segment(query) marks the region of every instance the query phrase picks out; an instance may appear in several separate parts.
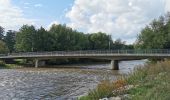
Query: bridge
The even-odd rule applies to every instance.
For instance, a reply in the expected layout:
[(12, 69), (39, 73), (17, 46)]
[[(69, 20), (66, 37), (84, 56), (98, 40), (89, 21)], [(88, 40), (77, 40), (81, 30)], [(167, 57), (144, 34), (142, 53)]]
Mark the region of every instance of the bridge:
[(45, 59), (64, 58), (85, 58), (102, 59), (106, 59), (111, 61), (111, 63), (112, 69), (117, 70), (119, 69), (119, 61), (128, 60), (132, 60), (149, 59), (161, 59), (170, 58), (170, 50), (157, 49), (155, 50), (100, 50), (96, 51), (92, 50), (84, 51), (62, 51), (44, 52), (32, 52), (20, 53), (16, 53), (0, 54), (0, 59), (30, 59), (30, 58), (35, 60), (35, 65), (36, 69), (39, 65), (42, 65), (39, 63), (43, 63), (40, 61)]

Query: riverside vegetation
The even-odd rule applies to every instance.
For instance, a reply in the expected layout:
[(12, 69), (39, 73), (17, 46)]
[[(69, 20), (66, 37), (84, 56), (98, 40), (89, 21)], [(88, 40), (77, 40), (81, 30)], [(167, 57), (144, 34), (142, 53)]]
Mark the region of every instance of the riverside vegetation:
[[(57, 25), (53, 24), (49, 30), (47, 30), (42, 27), (38, 29), (37, 29), (32, 25), (23, 25), (18, 31), (8, 30), (6, 33), (4, 28), (0, 26), (0, 54), (14, 53), (17, 52), (34, 52), (63, 51), (70, 51), (89, 50), (99, 50), (118, 49), (133, 49), (133, 45), (126, 45), (125, 42), (119, 39), (115, 40), (112, 40), (111, 36), (106, 33), (101, 32), (86, 34), (82, 32), (79, 32), (65, 25), (60, 25), (62, 24)], [(82, 62), (82, 59), (54, 59), (52, 60), (47, 60), (46, 62), (51, 64), (56, 63), (58, 64), (78, 62)]]
[[(20, 28), (18, 32), (10, 30), (5, 33), (4, 28), (0, 27), (0, 54), (18, 52), (32, 52), (55, 51), (63, 51), (86, 50), (103, 50), (112, 49), (110, 50), (119, 49), (170, 49), (170, 13), (168, 13), (164, 16), (162, 16), (158, 19), (155, 19), (148, 25), (144, 28), (138, 36), (136, 42), (132, 45), (127, 45), (122, 41), (120, 39), (113, 41), (110, 35), (100, 32), (96, 33), (86, 34), (77, 31), (70, 28), (65, 25), (54, 25), (48, 30), (46, 30), (42, 27), (37, 29), (32, 25), (24, 25)], [(156, 64), (149, 64), (142, 67), (137, 68), (134, 72), (127, 77), (121, 78), (115, 82), (111, 82), (106, 80), (100, 83), (95, 90), (91, 90), (88, 95), (80, 98), (80, 100), (97, 100), (101, 98), (108, 97), (118, 96), (123, 99), (142, 100), (170, 100), (170, 78), (169, 80), (170, 74), (170, 61), (166, 61), (164, 62), (160, 62)], [(0, 66), (7, 66), (2, 62), (0, 62)], [(65, 62), (68, 62), (68, 59), (64, 59), (64, 63)], [(56, 60), (51, 62), (55, 62), (58, 60)], [(72, 59), (69, 61), (72, 62)], [(52, 61), (48, 61), (46, 62), (50, 62)]]
[[(98, 85), (96, 89), (90, 91), (87, 96), (80, 97), (80, 99), (78, 100), (98, 100), (102, 98), (116, 97), (117, 96), (121, 98), (123, 100), (170, 100), (170, 61), (163, 61), (165, 62), (160, 62), (153, 64), (148, 64), (144, 66), (140, 67), (136, 69), (126, 77), (120, 78), (116, 81), (115, 82), (111, 82), (107, 80), (103, 81)], [(161, 16), (157, 19), (154, 19), (151, 23), (144, 28), (142, 30), (140, 34), (138, 35), (137, 40), (135, 44), (135, 49), (170, 49), (170, 13), (168, 12), (165, 16)], [(160, 61), (160, 59), (152, 59), (149, 61)]]
[(164, 62), (160, 62), (153, 64), (148, 64), (144, 66), (139, 67), (133, 72), (128, 75), (128, 76), (120, 78), (119, 80), (112, 82), (106, 80), (101, 82), (97, 87), (96, 89), (90, 91), (87, 96), (80, 97), (80, 99), (78, 100), (98, 100), (102, 98), (117, 97), (117, 96), (123, 100), (170, 100), (170, 78), (170, 61), (166, 61)]

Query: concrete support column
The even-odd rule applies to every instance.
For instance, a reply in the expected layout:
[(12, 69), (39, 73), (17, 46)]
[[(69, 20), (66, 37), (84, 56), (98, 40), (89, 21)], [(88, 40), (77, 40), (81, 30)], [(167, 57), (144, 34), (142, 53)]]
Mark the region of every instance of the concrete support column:
[(39, 60), (37, 59), (35, 59), (35, 68), (38, 68), (39, 64)]
[(113, 70), (119, 70), (119, 61), (117, 60), (112, 60), (111, 62), (111, 66)]

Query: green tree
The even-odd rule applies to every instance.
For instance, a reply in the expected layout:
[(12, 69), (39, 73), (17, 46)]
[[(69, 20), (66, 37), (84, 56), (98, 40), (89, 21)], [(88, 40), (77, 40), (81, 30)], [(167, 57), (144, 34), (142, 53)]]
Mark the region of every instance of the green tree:
[(4, 42), (0, 40), (0, 54), (8, 53), (9, 52), (8, 48)]
[(4, 28), (0, 26), (0, 40), (3, 40), (4, 34)]
[(143, 49), (166, 49), (164, 48), (169, 49), (170, 47), (170, 43), (169, 45), (170, 41), (170, 18), (169, 18), (166, 16), (162, 16), (158, 19), (154, 19), (150, 24), (151, 25), (147, 25), (141, 32), (138, 36), (136, 44), (136, 48)]
[(53, 46), (53, 50), (62, 50), (60, 51), (65, 50), (82, 50), (86, 49), (86, 47), (88, 43), (88, 37), (82, 33), (80, 32), (78, 32), (74, 30), (71, 29), (73, 28), (70, 28), (65, 25), (57, 25), (53, 24), (49, 31), (49, 33), (53, 36), (52, 40), (53, 42), (52, 46), (53, 44), (52, 48)]
[(15, 46), (17, 51), (21, 51), (28, 52), (35, 51), (35, 36), (36, 32), (35, 27), (31, 25), (32, 26), (24, 25), (20, 28), (19, 32), (17, 32), (16, 37), (16, 42)]
[(74, 43), (75, 47), (74, 45), (74, 50), (88, 50), (89, 48), (89, 43), (88, 36), (83, 33), (78, 32), (76, 33), (74, 39), (75, 37), (75, 45)]
[(65, 50), (65, 48), (67, 44), (66, 45), (67, 41), (64, 40), (68, 38), (68, 35), (67, 37), (65, 36), (66, 32), (64, 32), (64, 30), (66, 27), (67, 26), (57, 25), (54, 24), (54, 26), (53, 24), (49, 31), (52, 36), (53, 36), (52, 40), (53, 42), (52, 46), (53, 50)]
[(129, 48), (125, 45), (125, 41), (120, 40), (122, 39), (119, 39), (115, 40), (113, 44), (112, 49), (127, 49)]
[(5, 38), (4, 36), (4, 40), (6, 44), (9, 49), (10, 52), (14, 52), (15, 50), (14, 46), (15, 44), (15, 40), (16, 32), (11, 30), (7, 30), (9, 31), (7, 32)]
[(99, 33), (94, 33), (89, 35), (89, 43), (90, 41), (89, 45), (90, 43), (90, 48), (93, 50), (100, 49), (101, 50), (105, 49), (109, 49), (109, 45), (111, 45), (108, 43), (112, 43), (112, 41), (109, 35), (106, 35), (106, 33), (98, 32)]
[(41, 28), (37, 30), (36, 34), (34, 36), (34, 43), (35, 45), (34, 50), (37, 51), (48, 51), (52, 50), (52, 45), (51, 47), (52, 39), (53, 39), (51, 35), (42, 27)]

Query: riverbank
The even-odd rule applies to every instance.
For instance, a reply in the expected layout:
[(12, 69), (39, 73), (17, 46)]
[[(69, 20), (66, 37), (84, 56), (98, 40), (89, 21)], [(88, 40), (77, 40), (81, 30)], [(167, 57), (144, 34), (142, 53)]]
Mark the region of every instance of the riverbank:
[(148, 64), (142, 67), (138, 67), (135, 71), (127, 76), (124, 76), (120, 78), (115, 82), (110, 82), (109, 80), (103, 81), (99, 84), (95, 90), (91, 90), (86, 97), (85, 95), (78, 100), (98, 100), (102, 98), (106, 98), (102, 100), (169, 100), (170, 98), (170, 74), (170, 61), (166, 61), (164, 62), (160, 62), (156, 64)]
[(7, 64), (2, 61), (0, 61), (0, 69), (12, 69), (19, 68), (23, 68), (23, 66), (18, 64)]
[(2, 61), (0, 59), (0, 69), (9, 69), (10, 67), (10, 66), (6, 64)]
[[(66, 69), (68, 65), (69, 67), (70, 69), (72, 65), (73, 67), (71, 68), (77, 68), (73, 66), (85, 65), (83, 66), (90, 65), (105, 64), (109, 63), (111, 61), (106, 60), (102, 60), (98, 59), (100, 60), (92, 59), (86, 59), (87, 61), (85, 62), (84, 60), (80, 59), (63, 59), (61, 60), (53, 60), (55, 61), (51, 60), (52, 61), (48, 60), (47, 60), (45, 65), (43, 66), (39, 66), (39, 68), (46, 68), (47, 65), (49, 69), (50, 68), (61, 68), (59, 67), (63, 68), (64, 65)], [(11, 69), (15, 68), (13, 69), (18, 68), (30, 68), (35, 67), (35, 62), (31, 60), (26, 61), (26, 60), (21, 59), (19, 60), (13, 60), (7, 63), (3, 62), (5, 61), (0, 60), (0, 69)]]

